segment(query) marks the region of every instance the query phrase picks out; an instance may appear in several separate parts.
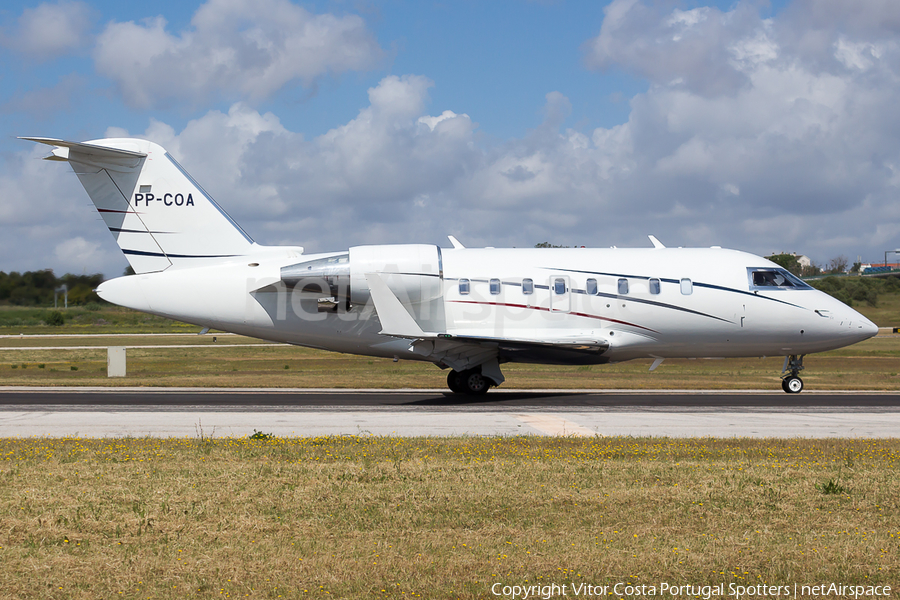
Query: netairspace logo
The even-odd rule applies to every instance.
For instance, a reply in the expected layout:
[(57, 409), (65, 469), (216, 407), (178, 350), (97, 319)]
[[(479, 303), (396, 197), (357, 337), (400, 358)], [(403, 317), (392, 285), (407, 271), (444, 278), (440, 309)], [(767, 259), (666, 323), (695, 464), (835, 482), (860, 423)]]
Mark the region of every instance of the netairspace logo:
[(815, 585), (739, 585), (735, 584), (699, 585), (685, 584), (675, 585), (664, 582), (657, 585), (619, 583), (612, 585), (573, 584), (519, 585), (507, 585), (500, 582), (492, 584), (491, 595), (517, 600), (545, 600), (562, 597), (605, 597), (612, 595), (620, 598), (657, 596), (673, 598), (684, 596), (706, 600), (719, 597), (725, 597), (737, 600), (753, 600), (765, 598), (839, 597), (844, 598), (878, 598), (891, 596), (891, 586), (859, 585), (850, 585), (835, 583), (826, 583)]

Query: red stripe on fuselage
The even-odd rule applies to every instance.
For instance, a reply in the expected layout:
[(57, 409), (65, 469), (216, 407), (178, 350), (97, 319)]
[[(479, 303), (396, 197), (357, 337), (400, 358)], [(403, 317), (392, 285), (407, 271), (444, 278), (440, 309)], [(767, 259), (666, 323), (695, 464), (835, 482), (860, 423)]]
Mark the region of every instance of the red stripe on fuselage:
[[(583, 313), (567, 311), (556, 311), (572, 315), (615, 323), (649, 331), (656, 333), (660, 333), (650, 328), (627, 322), (616, 319)], [(531, 309), (551, 312), (549, 308), (538, 306), (532, 306), (520, 304), (473, 301), (455, 300), (449, 302), (459, 303), (509, 307)]]

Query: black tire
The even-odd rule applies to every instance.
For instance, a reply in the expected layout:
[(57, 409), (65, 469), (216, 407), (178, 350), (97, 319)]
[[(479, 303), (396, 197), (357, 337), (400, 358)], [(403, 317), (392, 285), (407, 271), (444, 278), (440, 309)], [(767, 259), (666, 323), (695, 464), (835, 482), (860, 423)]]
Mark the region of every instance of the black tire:
[(487, 393), (491, 386), (491, 381), (485, 377), (478, 371), (471, 370), (463, 373), (461, 378), (464, 382), (467, 394), (472, 395), (483, 395)]
[(794, 394), (802, 392), (804, 386), (802, 381), (803, 380), (796, 376), (790, 376), (783, 379), (782, 386), (785, 392)]
[(452, 369), (448, 374), (447, 381), (448, 386), (453, 393), (462, 394), (467, 392), (461, 373)]

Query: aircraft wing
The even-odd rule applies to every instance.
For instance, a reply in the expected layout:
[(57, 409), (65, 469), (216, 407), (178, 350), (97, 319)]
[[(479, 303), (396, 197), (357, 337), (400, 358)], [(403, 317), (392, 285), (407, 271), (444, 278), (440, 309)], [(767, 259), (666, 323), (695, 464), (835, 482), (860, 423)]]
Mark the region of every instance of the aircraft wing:
[(609, 343), (604, 340), (579, 338), (535, 339), (458, 335), (441, 332), (424, 332), (392, 291), (379, 273), (367, 273), (366, 278), (375, 307), (382, 326), (381, 335), (411, 339), (411, 349), (418, 354), (459, 371), (482, 364), (494, 358), (503, 359), (515, 357), (518, 362), (545, 362), (563, 364), (598, 364), (607, 361), (602, 356), (609, 347)]

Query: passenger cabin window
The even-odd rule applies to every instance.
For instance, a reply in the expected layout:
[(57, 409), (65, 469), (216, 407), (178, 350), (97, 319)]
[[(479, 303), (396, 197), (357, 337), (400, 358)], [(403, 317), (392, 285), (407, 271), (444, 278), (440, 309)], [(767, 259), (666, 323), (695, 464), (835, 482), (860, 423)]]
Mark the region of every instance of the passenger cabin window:
[(777, 268), (748, 268), (748, 272), (751, 290), (796, 289), (813, 289), (809, 285), (785, 269)]
[(499, 295), (501, 291), (501, 283), (499, 279), (490, 279), (490, 294), (495, 295)]
[(554, 294), (560, 295), (565, 294), (566, 290), (566, 284), (565, 279), (561, 278), (555, 278), (553, 284)]
[(534, 293), (534, 284), (532, 279), (527, 278), (522, 280), (522, 288), (523, 294), (529, 295)]
[(468, 295), (470, 292), (470, 283), (468, 279), (459, 279), (459, 295)]
[(692, 290), (693, 288), (691, 279), (687, 278), (683, 278), (680, 283), (681, 289), (681, 293), (684, 295), (688, 295), (692, 294)]
[(661, 289), (660, 280), (652, 277), (649, 281), (649, 290), (650, 294), (656, 295), (660, 294)]
[(586, 280), (586, 293), (590, 295), (596, 295), (598, 291), (598, 288), (596, 279), (591, 278)]
[(629, 287), (628, 280), (624, 278), (620, 278), (618, 281), (618, 295), (627, 295), (629, 292)]

